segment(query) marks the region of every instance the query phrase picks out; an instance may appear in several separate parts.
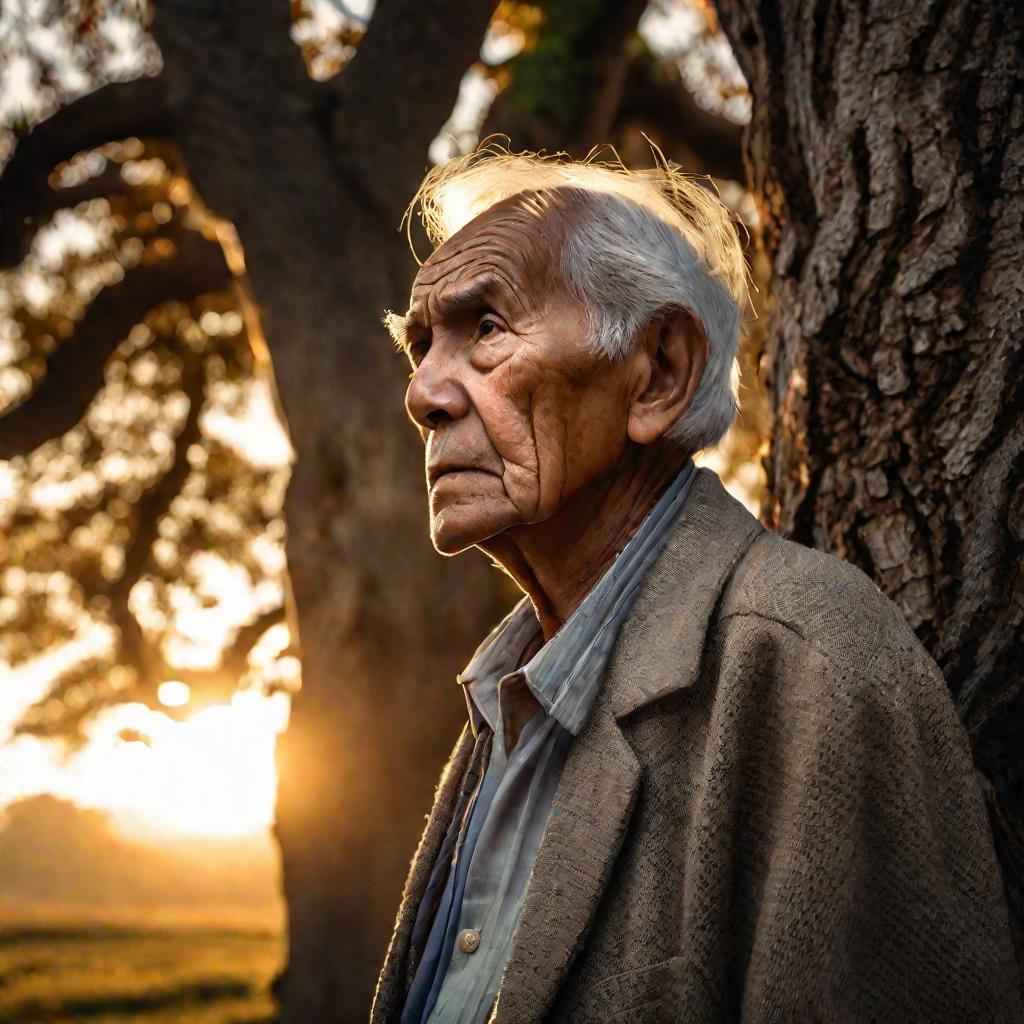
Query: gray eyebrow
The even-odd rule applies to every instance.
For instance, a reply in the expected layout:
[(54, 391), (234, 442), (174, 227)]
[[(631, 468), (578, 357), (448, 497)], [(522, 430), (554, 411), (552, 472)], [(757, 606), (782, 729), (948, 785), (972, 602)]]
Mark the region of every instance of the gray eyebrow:
[(411, 343), (410, 332), (423, 326), (413, 314), (401, 315), (388, 310), (382, 318), (382, 322), (390, 335), (396, 347), (408, 355)]
[[(475, 308), (489, 293), (509, 291), (506, 284), (499, 275), (487, 274), (477, 278), (464, 288), (446, 295), (443, 303), (446, 313), (458, 313)], [(402, 315), (387, 310), (381, 320), (395, 344), (396, 348), (408, 354), (412, 343), (410, 336), (412, 332), (428, 329), (413, 312)]]
[(476, 279), (460, 291), (453, 292), (446, 296), (443, 303), (447, 312), (460, 312), (476, 307), (487, 294), (502, 289), (502, 282), (498, 277), (489, 274)]

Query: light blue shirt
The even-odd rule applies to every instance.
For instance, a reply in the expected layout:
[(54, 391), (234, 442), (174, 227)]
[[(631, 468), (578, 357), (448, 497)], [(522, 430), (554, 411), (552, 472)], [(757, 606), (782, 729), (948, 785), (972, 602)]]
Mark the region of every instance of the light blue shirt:
[[(402, 1015), (401, 1024), (485, 1024), (494, 1003), (529, 879), (571, 740), (586, 724), (621, 624), (630, 610), (641, 581), (661, 551), (684, 503), (695, 469), (692, 459), (683, 467), (605, 573), (563, 625), (524, 666), (516, 669), (526, 648), (541, 631), (529, 599), (524, 597), (481, 645), (459, 678), (465, 687), (471, 726), (479, 742), (491, 741), (487, 768), (466, 808), (456, 811), (413, 925), (413, 944), (425, 943)], [(505, 743), (514, 736), (511, 720), (516, 688), (525, 685), (540, 706), (522, 724), (510, 750)], [(459, 943), (471, 931), (469, 944)]]

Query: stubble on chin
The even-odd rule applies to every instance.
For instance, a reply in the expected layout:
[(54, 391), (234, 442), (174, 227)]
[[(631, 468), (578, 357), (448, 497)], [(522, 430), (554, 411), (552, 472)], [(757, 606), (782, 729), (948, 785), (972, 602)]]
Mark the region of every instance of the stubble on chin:
[(460, 553), (497, 535), (518, 524), (518, 516), (514, 507), (506, 500), (497, 500), (493, 495), (485, 499), (446, 502), (436, 509), (431, 505), (430, 530), (432, 543), (438, 552), (448, 556)]

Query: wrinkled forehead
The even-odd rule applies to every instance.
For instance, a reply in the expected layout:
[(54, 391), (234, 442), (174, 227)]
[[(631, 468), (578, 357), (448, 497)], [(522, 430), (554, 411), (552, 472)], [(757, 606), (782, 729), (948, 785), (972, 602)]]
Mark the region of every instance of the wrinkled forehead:
[(520, 192), (490, 207), (468, 223), (439, 247), (421, 267), (413, 283), (412, 304), (417, 305), (436, 299), (465, 279), (485, 274), (495, 278), (511, 292), (523, 298), (560, 283), (558, 269), (562, 243), (574, 217), (579, 215), (579, 202), (569, 195), (558, 195), (559, 190)]

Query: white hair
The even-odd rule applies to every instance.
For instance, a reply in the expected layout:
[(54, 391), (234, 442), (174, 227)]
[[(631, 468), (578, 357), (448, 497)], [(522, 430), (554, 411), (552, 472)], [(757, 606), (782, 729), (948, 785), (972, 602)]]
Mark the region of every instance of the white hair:
[[(651, 170), (628, 170), (624, 165), (571, 160), (564, 155), (515, 154), (493, 144), (484, 144), (479, 150), (429, 171), (411, 205), (407, 217), (417, 208), (430, 241), (437, 247), (490, 207), (522, 192), (557, 194), (578, 201), (582, 208), (562, 243), (559, 263), (564, 285), (588, 310), (591, 330), (588, 343), (612, 360), (623, 359), (653, 317), (675, 309), (688, 309), (700, 322), (707, 338), (708, 360), (690, 406), (664, 436), (691, 454), (718, 443), (737, 415), (738, 369), (736, 359), (747, 292), (747, 268), (732, 215), (713, 191), (673, 167), (655, 150), (659, 165)], [(544, 204), (529, 203), (541, 216)]]

